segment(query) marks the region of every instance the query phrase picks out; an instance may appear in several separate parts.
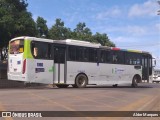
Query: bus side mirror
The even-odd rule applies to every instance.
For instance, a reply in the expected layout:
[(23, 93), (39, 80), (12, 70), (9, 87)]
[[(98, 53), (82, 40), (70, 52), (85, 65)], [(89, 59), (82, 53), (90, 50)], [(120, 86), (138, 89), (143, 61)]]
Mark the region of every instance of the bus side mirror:
[(156, 65), (156, 59), (155, 58), (151, 60), (154, 62), (152, 62), (152, 66), (155, 67)]

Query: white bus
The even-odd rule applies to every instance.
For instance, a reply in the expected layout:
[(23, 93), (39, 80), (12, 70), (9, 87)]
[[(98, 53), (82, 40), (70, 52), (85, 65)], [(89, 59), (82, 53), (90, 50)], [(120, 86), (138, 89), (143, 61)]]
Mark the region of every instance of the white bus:
[(8, 79), (13, 80), (34, 83), (55, 84), (57, 87), (62, 88), (67, 87), (71, 85), (79, 88), (86, 87), (86, 85), (112, 85), (115, 87), (122, 84), (131, 85), (135, 87), (144, 80), (149, 81), (149, 77), (152, 73), (152, 57), (149, 53), (140, 51), (119, 49), (120, 48), (114, 48), (88, 42), (68, 39), (66, 40), (51, 40), (42, 38), (30, 37), (18, 37), (11, 40), (9, 44), (8, 71)]

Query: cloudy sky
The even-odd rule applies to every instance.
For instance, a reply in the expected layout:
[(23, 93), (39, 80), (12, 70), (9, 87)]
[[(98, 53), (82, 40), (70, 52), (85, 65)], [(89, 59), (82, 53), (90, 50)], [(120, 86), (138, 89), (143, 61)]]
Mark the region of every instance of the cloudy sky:
[[(157, 11), (160, 10), (160, 6), (156, 0), (27, 0), (29, 5), (27, 10), (32, 13), (34, 19), (36, 20), (37, 17), (40, 16), (47, 20), (47, 24), (49, 28), (55, 23), (55, 18), (61, 18), (65, 22), (65, 26), (74, 29), (79, 22), (85, 22), (87, 26), (91, 29), (93, 33), (99, 32), (102, 33), (107, 33), (108, 37), (115, 43), (117, 47), (128, 49), (133, 49), (147, 51), (153, 54), (153, 56), (160, 60), (160, 15), (157, 15)], [(160, 68), (160, 62), (159, 65)]]

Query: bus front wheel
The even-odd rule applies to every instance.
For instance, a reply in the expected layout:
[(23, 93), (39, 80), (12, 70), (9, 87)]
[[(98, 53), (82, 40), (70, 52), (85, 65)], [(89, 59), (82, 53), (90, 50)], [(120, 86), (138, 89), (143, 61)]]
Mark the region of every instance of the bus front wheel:
[(88, 79), (87, 79), (86, 75), (82, 74), (80, 74), (76, 77), (75, 84), (74, 86), (79, 88), (83, 88), (86, 87)]

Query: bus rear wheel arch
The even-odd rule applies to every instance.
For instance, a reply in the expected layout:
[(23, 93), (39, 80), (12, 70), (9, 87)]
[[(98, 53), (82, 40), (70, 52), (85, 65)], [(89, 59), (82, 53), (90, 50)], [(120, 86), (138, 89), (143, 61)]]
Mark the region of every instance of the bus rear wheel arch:
[(82, 88), (86, 87), (86, 86), (88, 83), (88, 79), (86, 75), (82, 73), (78, 74), (75, 80), (75, 84), (71, 86), (78, 88)]
[(138, 83), (141, 83), (141, 79), (140, 75), (135, 75), (132, 80), (132, 87), (136, 88), (138, 85)]

